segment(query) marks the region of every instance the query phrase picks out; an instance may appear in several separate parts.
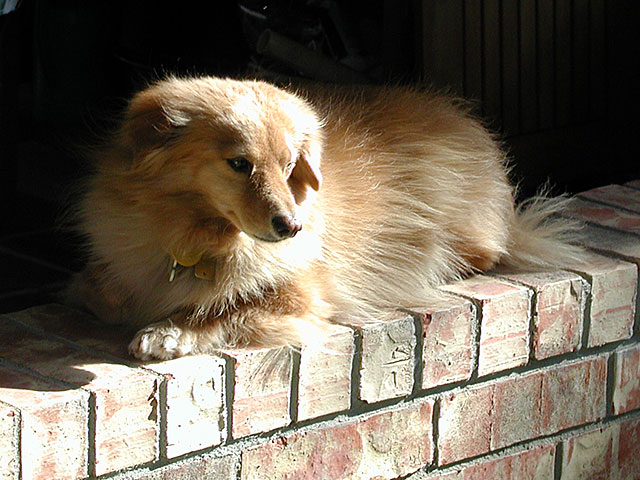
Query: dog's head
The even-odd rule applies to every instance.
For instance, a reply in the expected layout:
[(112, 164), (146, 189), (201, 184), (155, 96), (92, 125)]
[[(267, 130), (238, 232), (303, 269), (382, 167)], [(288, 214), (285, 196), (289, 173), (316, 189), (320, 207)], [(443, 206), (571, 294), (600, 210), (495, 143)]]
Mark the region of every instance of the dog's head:
[(320, 160), (322, 145), (320, 122), (308, 104), (298, 97), (263, 82), (202, 78), (198, 79), (170, 79), (159, 82), (135, 96), (130, 103), (119, 137), (121, 146), (130, 160), (129, 168), (160, 198), (184, 202), (185, 212), (205, 223), (207, 219), (222, 218), (254, 239), (271, 242), (277, 242), (294, 236), (303, 226), (304, 219), (300, 207), (308, 196), (321, 186)]

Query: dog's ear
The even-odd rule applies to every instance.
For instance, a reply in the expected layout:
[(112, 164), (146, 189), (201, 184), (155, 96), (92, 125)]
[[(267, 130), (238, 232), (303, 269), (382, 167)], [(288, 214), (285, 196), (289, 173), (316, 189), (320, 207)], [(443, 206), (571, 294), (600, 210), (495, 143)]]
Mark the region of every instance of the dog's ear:
[(134, 157), (162, 146), (178, 136), (180, 128), (185, 126), (188, 121), (184, 114), (174, 111), (166, 105), (166, 102), (158, 92), (156, 87), (152, 87), (135, 95), (128, 105), (121, 131), (121, 137), (125, 145), (132, 150)]
[(301, 182), (310, 186), (313, 190), (318, 191), (322, 182), (322, 175), (320, 170), (321, 152), (321, 147), (317, 141), (310, 141), (306, 147), (307, 148), (302, 149), (297, 159), (296, 164), (292, 172), (291, 176)]

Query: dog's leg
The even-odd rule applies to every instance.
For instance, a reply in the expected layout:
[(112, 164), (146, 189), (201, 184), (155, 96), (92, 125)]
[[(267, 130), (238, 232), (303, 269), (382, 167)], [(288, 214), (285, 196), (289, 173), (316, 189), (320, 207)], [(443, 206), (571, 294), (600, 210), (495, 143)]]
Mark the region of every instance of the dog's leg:
[(233, 310), (218, 316), (205, 316), (186, 311), (175, 314), (164, 320), (151, 324), (137, 332), (129, 347), (129, 353), (142, 360), (159, 359), (164, 360), (197, 353), (210, 353), (222, 348), (259, 347), (272, 348), (288, 345), (301, 345), (318, 341), (325, 333), (331, 311), (330, 307), (320, 299), (316, 292), (309, 292), (305, 295), (289, 287), (276, 292), (258, 302), (249, 302), (239, 305)]

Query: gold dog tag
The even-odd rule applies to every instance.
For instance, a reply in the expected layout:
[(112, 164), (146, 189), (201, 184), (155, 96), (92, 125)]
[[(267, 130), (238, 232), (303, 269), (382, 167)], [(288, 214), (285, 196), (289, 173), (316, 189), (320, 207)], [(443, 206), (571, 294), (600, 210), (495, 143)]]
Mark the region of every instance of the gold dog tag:
[(185, 267), (190, 267), (195, 265), (201, 260), (203, 253), (194, 251), (181, 250), (172, 252), (173, 257), (177, 263)]
[(194, 270), (194, 275), (198, 278), (206, 280), (213, 280), (215, 273), (215, 261), (211, 259), (203, 259), (196, 264)]

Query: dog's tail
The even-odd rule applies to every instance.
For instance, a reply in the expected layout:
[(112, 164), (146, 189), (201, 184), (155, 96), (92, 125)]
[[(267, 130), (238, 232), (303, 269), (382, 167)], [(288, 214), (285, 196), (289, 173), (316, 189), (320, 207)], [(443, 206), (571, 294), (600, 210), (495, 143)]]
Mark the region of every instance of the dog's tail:
[(568, 196), (549, 197), (542, 193), (518, 205), (510, 230), (510, 243), (507, 253), (501, 260), (500, 264), (512, 268), (541, 270), (539, 269), (571, 267), (583, 263), (585, 256), (585, 249), (579, 245), (583, 232), (583, 224), (576, 220), (561, 215), (567, 208), (571, 200)]

